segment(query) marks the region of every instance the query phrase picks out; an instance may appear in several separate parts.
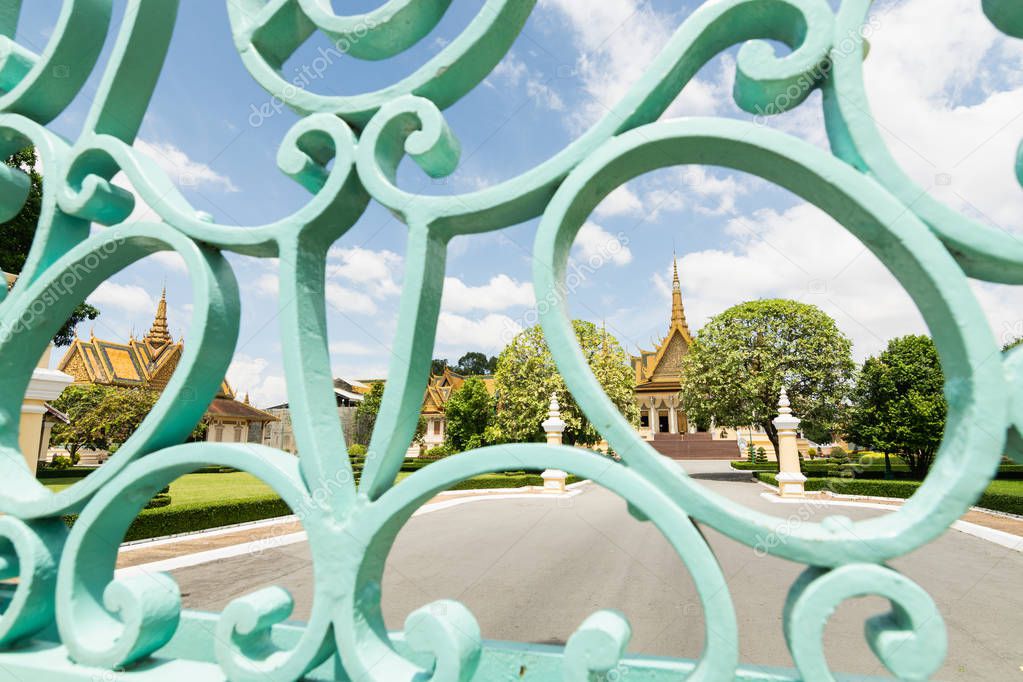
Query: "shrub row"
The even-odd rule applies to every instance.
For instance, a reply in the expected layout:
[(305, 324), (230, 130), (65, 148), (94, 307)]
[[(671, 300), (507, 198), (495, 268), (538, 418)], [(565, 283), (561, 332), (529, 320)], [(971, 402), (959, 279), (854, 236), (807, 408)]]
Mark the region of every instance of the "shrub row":
[[(504, 488), (514, 488), (530, 486), (543, 486), (543, 478), (538, 474), (515, 473), (510, 475), (504, 474), (493, 474), (480, 476), (460, 482), (448, 489), (452, 490), (497, 489)], [(566, 480), (567, 485), (582, 480), (578, 477), (570, 475)]]
[[(810, 491), (828, 490), (836, 494), (906, 499), (913, 495), (922, 483), (917, 481), (895, 480), (884, 480), (837, 478), (809, 478), (805, 484), (805, 490)], [(1023, 515), (1023, 496), (1006, 493), (986, 492), (976, 501), (975, 506), (1003, 512)], [(767, 472), (759, 472), (755, 475), (762, 481), (777, 487), (776, 474)]]
[[(41, 468), (37, 470), (36, 479), (65, 479), (74, 478), (78, 479), (86, 477), (93, 472), (98, 470), (100, 467), (75, 467), (68, 469), (63, 469)], [(197, 474), (214, 474), (233, 473), (239, 470), (230, 467), (218, 466), (207, 466), (190, 473)]]
[[(197, 531), (290, 515), (292, 511), (282, 499), (275, 495), (264, 495), (241, 499), (206, 503), (195, 503), (144, 509), (130, 526), (123, 541), (133, 541)], [(514, 472), (510, 474), (490, 474), (466, 480), (452, 486), (450, 490), (465, 490), (543, 486), (543, 479), (538, 475)], [(74, 523), (77, 516), (65, 516), (65, 521), (70, 528)], [(571, 475), (566, 482), (573, 483), (582, 479)]]
[[(255, 497), (209, 503), (195, 503), (143, 510), (130, 526), (123, 541), (131, 541), (204, 530), (236, 524), (289, 515), (291, 511), (281, 498), (274, 494)], [(70, 528), (77, 517), (70, 516), (64, 518)]]

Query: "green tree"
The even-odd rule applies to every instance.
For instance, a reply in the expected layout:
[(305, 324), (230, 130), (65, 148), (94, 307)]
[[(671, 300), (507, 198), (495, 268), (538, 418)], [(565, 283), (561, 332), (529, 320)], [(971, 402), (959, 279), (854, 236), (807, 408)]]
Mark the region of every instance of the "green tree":
[(489, 357), (485, 354), (480, 352), (468, 352), (459, 359), (455, 369), (459, 374), (468, 376), (475, 375), (484, 375), (493, 373), (496, 370), (497, 358), (493, 356)]
[(856, 443), (884, 453), (898, 453), (909, 465), (912, 473), (919, 477), (925, 475), (941, 442), (948, 408), (943, 394), (944, 378), (937, 351), (930, 336), (910, 335), (890, 340), (884, 352), (866, 360), (859, 374), (854, 391), (846, 430), (848, 438)]
[[(362, 445), (368, 446), (384, 394), (385, 384), (382, 380), (371, 384), (370, 392), (366, 394), (356, 409), (356, 416), (355, 441)], [(418, 419), (416, 431), (413, 436), (413, 442), (421, 444), (426, 431), (426, 423), (424, 418), (420, 415)]]
[[(30, 187), (27, 201), (17, 216), (0, 225), (0, 270), (13, 274), (20, 273), (27, 259), (34, 238), (40, 215), (42, 199), (42, 177), (37, 170), (38, 159), (34, 148), (28, 147), (7, 158), (5, 162), (7, 166), (19, 169), (30, 177)], [(57, 347), (71, 345), (75, 335), (75, 327), (82, 321), (95, 319), (101, 313), (96, 308), (86, 303), (80, 303), (74, 310), (69, 318), (54, 337), (53, 342)]]
[[(69, 416), (70, 424), (56, 424), (52, 430), (51, 443), (66, 446), (74, 464), (79, 460), (78, 451), (82, 448), (112, 451), (127, 441), (150, 412), (160, 396), (159, 392), (146, 388), (129, 388), (88, 384), (76, 384), (66, 388), (52, 406)], [(189, 440), (202, 440), (206, 436), (208, 424), (201, 420), (189, 436)]]
[(106, 446), (101, 440), (102, 434), (96, 430), (97, 424), (92, 417), (109, 389), (104, 386), (89, 384), (68, 386), (53, 404), (55, 408), (65, 413), (70, 420), (69, 424), (58, 423), (52, 428), (51, 439), (52, 444), (65, 446), (75, 464), (79, 459), (78, 451), (83, 448), (102, 449)]
[(718, 425), (736, 426), (761, 425), (778, 453), (778, 436), (772, 420), (777, 414), (777, 404), (781, 388), (785, 387), (796, 415), (801, 418), (803, 432), (813, 440), (829, 440), (828, 434), (836, 429), (840, 409), (849, 392), (855, 367), (851, 354), (851, 343), (829, 316), (815, 306), (788, 300), (775, 299), (752, 301), (735, 306), (712, 318), (700, 331), (682, 362), (680, 401), (689, 419), (698, 423), (708, 422), (712, 416)]
[(452, 393), (444, 408), (446, 421), (446, 441), (457, 451), (463, 451), (481, 447), (488, 444), (486, 439), (487, 431), (494, 417), (494, 402), (487, 390), (483, 381), (478, 376), (470, 376), (460, 388)]
[(431, 375), (441, 375), (449, 366), (448, 360), (441, 358), (436, 358), (432, 360), (431, 367)]
[[(561, 407), (561, 417), (567, 423), (563, 438), (567, 444), (589, 445), (600, 441), (601, 436), (585, 417), (568, 390), (558, 370), (538, 324), (518, 334), (499, 356), (495, 376), (498, 403), (497, 420), (500, 440), (516, 442), (539, 442), (545, 439), (541, 424), (547, 416), (551, 393), (556, 393)], [(616, 339), (589, 322), (574, 320), (573, 325), (576, 337), (591, 369), (610, 400), (631, 423), (638, 424), (638, 410), (634, 400), (635, 376), (627, 356)]]

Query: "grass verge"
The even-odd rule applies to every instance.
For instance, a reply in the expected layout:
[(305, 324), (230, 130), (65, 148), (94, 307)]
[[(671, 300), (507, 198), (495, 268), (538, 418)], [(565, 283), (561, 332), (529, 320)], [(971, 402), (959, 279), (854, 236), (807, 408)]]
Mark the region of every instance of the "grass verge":
[[(807, 491), (828, 490), (836, 494), (907, 499), (920, 487), (921, 483), (917, 481), (834, 478), (808, 478), (805, 485)], [(974, 504), (979, 507), (1023, 516), (1023, 481), (1017, 480), (993, 481)], [(761, 481), (777, 487), (776, 474), (769, 472), (757, 472), (756, 475)]]
[[(251, 475), (236, 472), (222, 475), (232, 478), (219, 485), (207, 480), (198, 485), (195, 481), (186, 481), (190, 476), (183, 477), (171, 485), (173, 503), (169, 506), (142, 510), (128, 530), (123, 541), (133, 541), (210, 529), (237, 524), (257, 521), (290, 515), (293, 511), (270, 488)], [(501, 489), (544, 485), (540, 475), (513, 472), (482, 475), (457, 483), (449, 490)], [(221, 494), (234, 490), (234, 499), (196, 498), (201, 495)], [(233, 485), (260, 492), (239, 497)], [(186, 484), (187, 497), (174, 488), (182, 483)], [(77, 517), (67, 515), (65, 522), (71, 527)], [(582, 479), (570, 475), (566, 482), (573, 483)], [(398, 478), (399, 482), (411, 473), (402, 471)], [(204, 479), (213, 479), (208, 475), (199, 475)], [(248, 477), (237, 481), (238, 477)]]

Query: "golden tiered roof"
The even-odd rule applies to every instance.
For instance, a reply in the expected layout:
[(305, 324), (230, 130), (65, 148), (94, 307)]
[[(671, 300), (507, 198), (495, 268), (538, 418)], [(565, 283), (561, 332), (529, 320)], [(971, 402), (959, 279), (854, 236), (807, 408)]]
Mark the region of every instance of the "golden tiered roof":
[(650, 389), (665, 390), (679, 384), (681, 358), (687, 353), (692, 340), (686, 319), (682, 298), (680, 281), (677, 264), (677, 259), (673, 258), (672, 306), (669, 328), (665, 337), (658, 342), (654, 350), (640, 350), (639, 355), (632, 357), (632, 364), (635, 371), (637, 390)]
[[(59, 370), (71, 375), (77, 384), (88, 383), (125, 387), (143, 387), (161, 391), (166, 387), (183, 354), (183, 340), (174, 341), (168, 329), (166, 291), (165, 288), (157, 307), (152, 325), (146, 336), (141, 339), (130, 338), (127, 344), (97, 339), (92, 332), (88, 341), (76, 337), (58, 366)], [(251, 421), (274, 421), (274, 417), (263, 411), (234, 399), (233, 390), (225, 379), (217, 396), (208, 408), (209, 415), (247, 419)]]
[[(449, 368), (445, 368), (444, 372), (439, 375), (432, 375), (427, 387), (422, 409), (422, 414), (439, 414), (444, 412), (444, 406), (450, 398), (452, 393), (462, 387), (467, 377), (455, 372)], [(494, 378), (490, 374), (477, 377), (482, 380), (489, 395), (493, 396), (496, 391)]]
[(165, 387), (180, 360), (183, 349), (182, 340), (175, 343), (169, 333), (167, 319), (166, 291), (164, 291), (158, 304), (153, 324), (148, 334), (140, 340), (131, 337), (127, 344), (97, 339), (92, 332), (88, 341), (76, 337), (57, 368), (73, 376), (77, 383), (91, 383), (129, 387), (151, 387), (160, 391)]

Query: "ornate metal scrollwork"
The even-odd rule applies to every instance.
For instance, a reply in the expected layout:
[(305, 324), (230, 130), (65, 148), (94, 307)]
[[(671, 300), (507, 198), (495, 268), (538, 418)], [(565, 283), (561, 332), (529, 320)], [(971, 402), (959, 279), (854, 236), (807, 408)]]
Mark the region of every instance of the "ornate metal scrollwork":
[[(215, 224), (189, 204), (159, 167), (132, 146), (165, 58), (177, 12), (177, 0), (130, 0), (82, 134), (67, 141), (45, 128), (79, 93), (99, 57), (112, 17), (110, 0), (66, 0), (51, 41), (38, 56), (14, 41), (21, 0), (0, 0), (0, 154), (35, 145), (46, 168), (41, 220), (27, 265), (11, 293), (0, 292), (0, 513), (0, 578), (19, 578), (0, 618), (0, 666), (90, 680), (98, 669), (130, 668), (138, 679), (168, 679), (160, 663), (177, 664), (181, 679), (283, 680), (338, 678), (380, 681), (505, 679), (527, 669), (549, 679), (582, 680), (618, 667), (704, 680), (741, 679), (735, 611), (721, 571), (692, 518), (752, 547), (776, 522), (711, 494), (655, 455), (610, 404), (584, 362), (563, 308), (541, 306), (543, 328), (569, 388), (624, 461), (615, 464), (575, 449), (529, 444), (491, 447), (434, 463), (394, 486), (428, 378), (449, 240), (456, 236), (498, 230), (541, 215), (533, 274), (538, 301), (558, 291), (575, 234), (601, 198), (628, 179), (667, 164), (710, 163), (752, 173), (797, 193), (836, 218), (889, 267), (919, 306), (939, 348), (948, 384), (949, 419), (941, 452), (925, 484), (898, 513), (853, 524), (834, 519), (793, 529), (771, 553), (811, 566), (791, 590), (784, 628), (800, 674), (815, 681), (829, 675), (820, 646), (826, 614), (845, 598), (875, 593), (891, 600), (893, 612), (868, 622), (868, 639), (883, 664), (903, 679), (923, 679), (940, 665), (945, 647), (920, 647), (920, 637), (944, 640), (944, 623), (923, 590), (882, 563), (933, 540), (965, 511), (994, 475), (1007, 441), (1015, 458), (1023, 457), (1023, 347), (992, 363), (998, 349), (965, 278), (1023, 283), (1021, 244), (923, 197), (887, 151), (870, 117), (862, 82), (863, 47), (858, 32), (870, 0), (844, 0), (836, 15), (825, 0), (723, 0), (709, 2), (688, 16), (644, 74), (602, 120), (541, 165), (492, 187), (459, 196), (421, 196), (398, 187), (395, 170), (406, 155), (435, 178), (451, 174), (459, 164), (460, 145), (442, 112), (480, 83), (505, 55), (533, 8), (534, 0), (486, 0), (464, 32), (409, 76), (372, 92), (337, 97), (293, 87), (281, 74), (282, 64), (316, 31), (359, 60), (389, 59), (421, 41), (442, 18), (451, 0), (390, 0), (359, 16), (338, 16), (328, 0), (228, 0), (235, 45), (252, 78), (301, 116), (281, 142), (277, 166), (311, 194), (307, 205), (282, 221), (244, 228)], [(387, 633), (379, 610), (384, 563), (401, 526), (431, 496), (472, 475), (521, 467), (559, 467), (608, 487), (663, 533), (690, 570), (708, 622), (705, 649), (699, 661), (652, 662), (625, 654), (630, 633), (623, 615), (602, 611), (591, 615), (559, 653), (483, 641), (472, 612), (454, 601), (426, 605), (409, 616), (403, 633)], [(173, 379), (145, 423), (101, 470), (67, 490), (52, 495), (29, 475), (18, 447), (18, 414), (34, 365), (63, 319), (104, 280), (153, 252), (175, 250), (187, 264), (195, 305), (190, 342)], [(301, 627), (289, 623), (291, 596), (272, 587), (236, 600), (217, 616), (184, 611), (173, 579), (114, 580), (116, 552), (125, 531), (151, 494), (176, 478), (211, 463), (254, 473), (303, 514), (317, 579), (312, 617)], [(324, 283), (327, 249), (357, 221), (371, 200), (387, 207), (408, 225), (407, 268), (393, 353), (404, 361), (392, 367), (363, 477), (356, 488), (336, 411), (325, 332)], [(214, 395), (231, 359), (241, 314), (238, 288), (225, 251), (280, 260), (281, 335), (299, 459), (276, 449), (183, 443)], [(739, 43), (734, 99), (746, 111), (770, 115), (792, 109), (821, 87), (832, 154), (763, 127), (727, 119), (657, 120), (705, 63)], [(26, 200), (26, 177), (5, 168), (0, 173), (0, 217), (11, 217)], [(984, 10), (998, 29), (1023, 36), (1023, 11), (1010, 1), (983, 0)], [(124, 223), (138, 199), (154, 208), (157, 222)], [(215, 644), (203, 651), (188, 648), (193, 625), (213, 633)], [(81, 514), (69, 534), (60, 518), (67, 513)], [(138, 196), (112, 182), (123, 171)], [(853, 49), (833, 49), (844, 36), (855, 36)], [(792, 48), (781, 56), (767, 40)], [(79, 65), (61, 78), (59, 65)]]

